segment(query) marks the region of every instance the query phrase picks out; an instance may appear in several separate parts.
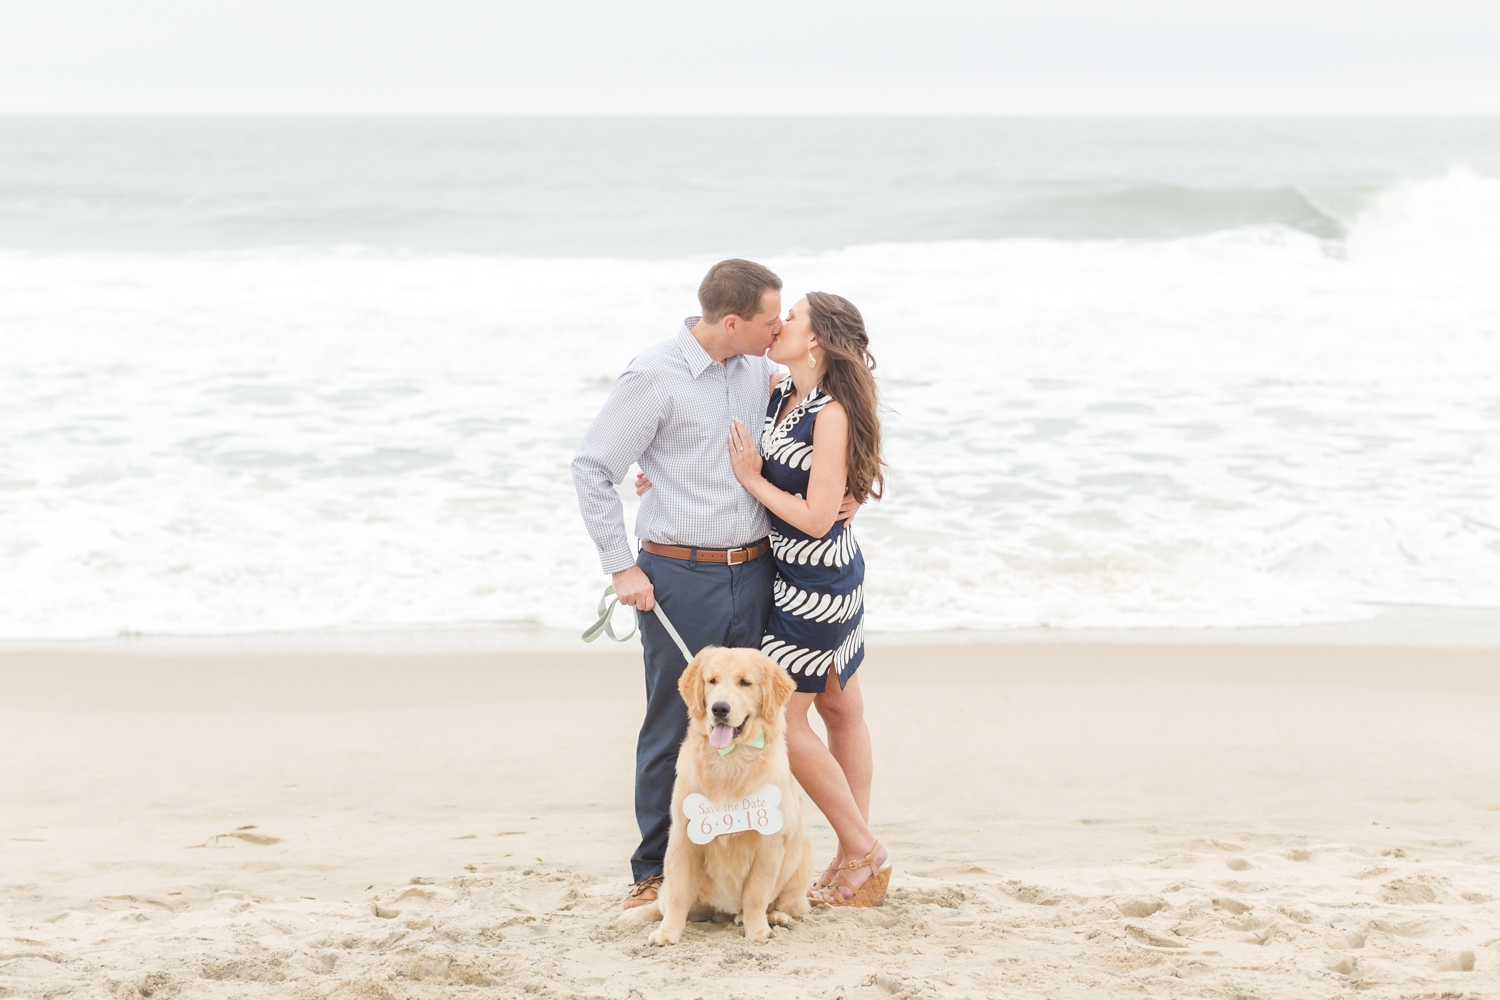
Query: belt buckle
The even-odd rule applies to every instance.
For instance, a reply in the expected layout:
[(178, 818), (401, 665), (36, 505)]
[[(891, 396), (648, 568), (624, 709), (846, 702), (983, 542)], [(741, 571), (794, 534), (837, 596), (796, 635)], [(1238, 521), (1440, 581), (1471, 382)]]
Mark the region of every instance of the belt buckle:
[(748, 553), (750, 547), (739, 547), (725, 550), (726, 558), (726, 564), (731, 567), (737, 565), (747, 563), (751, 560), (747, 557), (736, 563), (733, 558), (734, 552)]

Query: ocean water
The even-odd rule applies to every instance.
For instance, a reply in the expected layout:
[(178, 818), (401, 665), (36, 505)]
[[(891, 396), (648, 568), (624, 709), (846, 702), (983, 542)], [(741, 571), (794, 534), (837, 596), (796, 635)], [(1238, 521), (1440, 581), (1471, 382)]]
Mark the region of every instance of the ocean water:
[(489, 623), (581, 628), (604, 583), (577, 513), (567, 462), (616, 374), (636, 351), (675, 332), (705, 267), (723, 255), (756, 255), (783, 275), (791, 297), (813, 287), (848, 295), (866, 313), (886, 408), (889, 496), (859, 514), (872, 630), (1257, 626), (1365, 620), (1386, 604), (1500, 608), (1500, 122), (1492, 120), (376, 120), (0, 119), (0, 640), (228, 634)]

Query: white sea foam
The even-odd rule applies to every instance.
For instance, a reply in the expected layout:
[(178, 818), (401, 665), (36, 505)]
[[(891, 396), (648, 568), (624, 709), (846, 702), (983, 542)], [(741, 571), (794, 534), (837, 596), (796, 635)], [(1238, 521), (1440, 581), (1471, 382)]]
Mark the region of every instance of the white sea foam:
[[(1364, 262), (1385, 259), (1403, 263), (1426, 262), (1445, 267), (1454, 259), (1470, 264), (1482, 262), (1491, 269), (1500, 263), (1500, 178), (1485, 177), (1468, 168), (1456, 168), (1439, 181), (1404, 180), (1382, 194), (1353, 224), (1347, 240), (1351, 256)], [(1469, 268), (1460, 263), (1460, 269), (1469, 274)]]
[[(1291, 228), (1257, 227), (1161, 242), (1019, 240), (879, 245), (769, 259), (794, 292), (816, 287), (849, 295), (867, 315), (888, 406), (889, 497), (862, 513), (856, 526), (869, 563), (868, 610), (872, 629), (1289, 624), (1368, 617), (1371, 601), (1500, 607), (1500, 293), (1495, 282), (1500, 180), (1460, 172), (1391, 189), (1336, 246)], [(195, 634), (489, 621), (575, 627), (588, 617), (603, 581), (577, 514), (567, 461), (615, 375), (636, 350), (673, 332), (708, 260), (535, 259), (400, 253), (355, 248), (198, 254), (0, 252), (0, 584), (0, 638), (74, 638), (133, 632)]]

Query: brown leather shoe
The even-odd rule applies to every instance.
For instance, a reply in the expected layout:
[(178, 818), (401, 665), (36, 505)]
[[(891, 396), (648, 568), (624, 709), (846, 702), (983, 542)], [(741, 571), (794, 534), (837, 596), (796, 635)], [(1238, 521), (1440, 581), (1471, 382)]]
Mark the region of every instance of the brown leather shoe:
[(659, 875), (646, 878), (634, 884), (624, 902), (623, 909), (627, 910), (647, 904), (656, 900), (658, 896), (658, 891), (663, 881), (663, 876)]

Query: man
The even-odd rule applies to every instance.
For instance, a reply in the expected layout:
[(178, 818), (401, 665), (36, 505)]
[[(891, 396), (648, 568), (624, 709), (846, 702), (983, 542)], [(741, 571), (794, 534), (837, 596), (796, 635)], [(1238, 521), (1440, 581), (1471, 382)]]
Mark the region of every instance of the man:
[[(620, 602), (639, 610), (648, 709), (638, 738), (635, 801), (641, 841), (631, 860), (635, 883), (625, 902), (626, 910), (656, 899), (668, 837), (676, 755), (686, 732), (687, 714), (676, 687), (686, 661), (652, 610), (658, 601), (692, 652), (708, 644), (759, 649), (772, 603), (774, 560), (769, 557), (769, 519), (764, 509), (738, 484), (729, 459), (727, 441), (733, 417), (756, 429), (762, 425), (769, 399), (770, 376), (777, 368), (763, 356), (781, 327), (780, 278), (754, 261), (731, 259), (711, 267), (698, 289), (702, 316), (686, 318), (675, 337), (648, 348), (627, 366), (577, 451), (571, 466), (583, 517)], [(637, 461), (653, 486), (643, 497), (635, 528), (642, 552), (631, 553), (623, 521), (623, 508), (614, 487)]]

